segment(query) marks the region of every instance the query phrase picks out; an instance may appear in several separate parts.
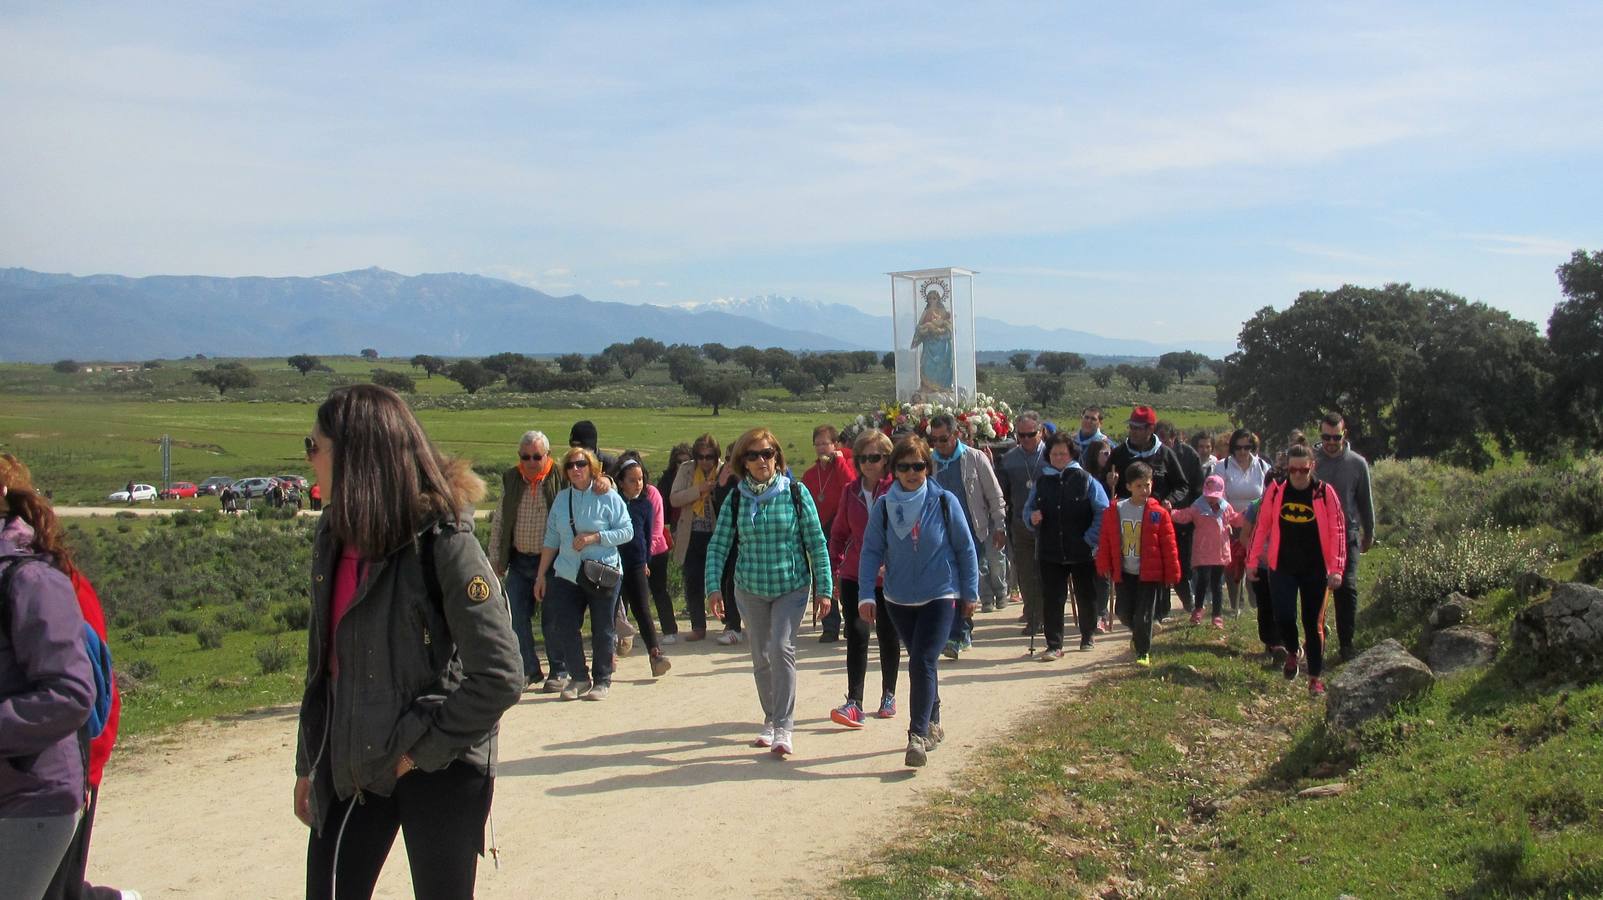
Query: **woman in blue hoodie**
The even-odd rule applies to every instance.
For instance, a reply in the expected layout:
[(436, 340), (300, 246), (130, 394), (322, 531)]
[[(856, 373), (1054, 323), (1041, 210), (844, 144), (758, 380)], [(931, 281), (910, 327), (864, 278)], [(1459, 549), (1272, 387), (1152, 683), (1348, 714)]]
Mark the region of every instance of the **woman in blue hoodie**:
[[(904, 763), (911, 767), (924, 766), (928, 754), (942, 739), (936, 666), (961, 603), (963, 614), (971, 614), (979, 596), (979, 566), (971, 532), (959, 503), (929, 477), (933, 459), (928, 443), (914, 434), (900, 439), (890, 456), (895, 480), (887, 493), (876, 500), (867, 525), (858, 570), (858, 583), (874, 583), (883, 563), (885, 606), (908, 653), (910, 686), (909, 737)], [(876, 610), (873, 597), (859, 601), (859, 615), (872, 624)]]

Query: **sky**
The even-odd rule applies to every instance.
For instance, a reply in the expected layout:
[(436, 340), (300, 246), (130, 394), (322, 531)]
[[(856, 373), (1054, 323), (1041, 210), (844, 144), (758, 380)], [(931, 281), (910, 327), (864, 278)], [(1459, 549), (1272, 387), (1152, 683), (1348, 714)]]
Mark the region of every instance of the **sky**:
[(1232, 340), (1255, 310), (1289, 305), (1301, 291), (1398, 282), (1452, 291), (1542, 325), (1560, 297), (1554, 271), (1575, 249), (1603, 250), (1603, 53), (1603, 3), (1142, 4), (630, 4), (45, 4), (0, 2), (0, 265), (79, 274), (312, 275), (378, 266), (403, 273), (466, 271), (594, 299), (670, 304), (777, 293), (889, 312), (889, 271), (944, 266), (975, 268), (978, 311), (1011, 321), (1156, 340)]

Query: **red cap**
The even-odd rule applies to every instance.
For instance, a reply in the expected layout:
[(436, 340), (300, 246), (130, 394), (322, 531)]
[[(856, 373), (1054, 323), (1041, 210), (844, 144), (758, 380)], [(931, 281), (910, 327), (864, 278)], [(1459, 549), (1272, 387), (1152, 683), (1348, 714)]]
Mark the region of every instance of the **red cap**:
[(1155, 427), (1157, 420), (1157, 416), (1153, 408), (1146, 406), (1138, 406), (1133, 409), (1129, 420), (1129, 424), (1136, 425), (1143, 425), (1149, 428)]

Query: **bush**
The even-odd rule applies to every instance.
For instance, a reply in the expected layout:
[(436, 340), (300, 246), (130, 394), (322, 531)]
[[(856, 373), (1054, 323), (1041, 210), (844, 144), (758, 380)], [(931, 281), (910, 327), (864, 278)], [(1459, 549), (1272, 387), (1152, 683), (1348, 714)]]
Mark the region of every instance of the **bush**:
[(135, 658), (131, 660), (125, 665), (118, 664), (118, 674), (129, 676), (140, 681), (151, 681), (157, 677), (158, 669), (156, 665), (148, 660)]
[(212, 513), (196, 510), (181, 510), (170, 517), (173, 527), (190, 527), (203, 528), (216, 520), (216, 516)]
[(1548, 553), (1547, 549), (1534, 546), (1513, 529), (1499, 529), (1488, 525), (1455, 531), (1421, 533), (1404, 544), (1393, 561), (1382, 569), (1376, 584), (1377, 600), (1403, 612), (1426, 612), (1455, 591), (1475, 597), (1509, 585), (1519, 572), (1541, 568)]
[(229, 606), (224, 608), (218, 613), (216, 621), (218, 626), (228, 631), (249, 631), (256, 627), (260, 619), (258, 614), (243, 606)]
[(171, 629), (166, 620), (159, 618), (147, 618), (136, 621), (133, 627), (136, 634), (146, 637), (156, 637), (171, 633)]
[(274, 618), (283, 625), (286, 630), (293, 631), (304, 631), (309, 627), (310, 623), (311, 610), (309, 601), (304, 601), (288, 604), (277, 609), (274, 614)]
[(291, 650), (283, 644), (275, 637), (270, 643), (261, 645), (256, 648), (255, 655), (261, 674), (266, 675), (274, 674), (286, 670), (292, 661), (293, 655)]
[(1572, 470), (1565, 472), (1555, 480), (1556, 511), (1560, 519), (1570, 526), (1587, 535), (1603, 533), (1603, 460), (1595, 457), (1579, 464)]
[(62, 359), (53, 364), (54, 371), (64, 374), (76, 374), (80, 369), (80, 364), (73, 360), (69, 359)]
[(200, 628), (195, 632), (195, 636), (201, 649), (220, 649), (223, 644), (224, 633), (221, 628), (214, 626), (206, 626)]
[(182, 614), (171, 614), (166, 617), (166, 622), (169, 630), (178, 634), (188, 634), (197, 632), (199, 624), (193, 617)]

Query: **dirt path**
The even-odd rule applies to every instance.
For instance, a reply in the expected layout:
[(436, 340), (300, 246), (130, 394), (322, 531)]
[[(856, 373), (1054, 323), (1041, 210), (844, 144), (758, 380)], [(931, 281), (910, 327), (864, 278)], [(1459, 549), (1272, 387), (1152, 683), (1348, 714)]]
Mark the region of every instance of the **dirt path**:
[[(602, 703), (568, 702), (530, 693), (504, 718), (494, 815), (501, 867), (481, 863), (478, 894), (486, 898), (812, 896), (828, 893), (841, 875), (906, 825), (904, 813), (974, 762), (983, 748), (1045, 700), (1082, 686), (1091, 671), (1129, 656), (1123, 635), (1105, 638), (1089, 653), (1072, 652), (1053, 664), (1026, 658), (1015, 606), (979, 617), (975, 647), (957, 663), (942, 662), (943, 717), (950, 736), (921, 772), (902, 767), (906, 714), (850, 732), (831, 724), (826, 713), (844, 694), (844, 643), (820, 645), (811, 629), (801, 642), (796, 756), (782, 763), (749, 746), (761, 719), (745, 644), (726, 648), (709, 642), (670, 647), (675, 670), (653, 683), (642, 650), (621, 661), (611, 698)], [(145, 897), (300, 897), (303, 889), (306, 830), (290, 814), (295, 710), (281, 709), (183, 729), (171, 738), (114, 758), (102, 789), (89, 871), (95, 882), (140, 890)], [(377, 897), (411, 897), (409, 877), (398, 847), (380, 881)], [(869, 694), (878, 694), (877, 649), (870, 656)], [(905, 663), (900, 696), (906, 703)]]

